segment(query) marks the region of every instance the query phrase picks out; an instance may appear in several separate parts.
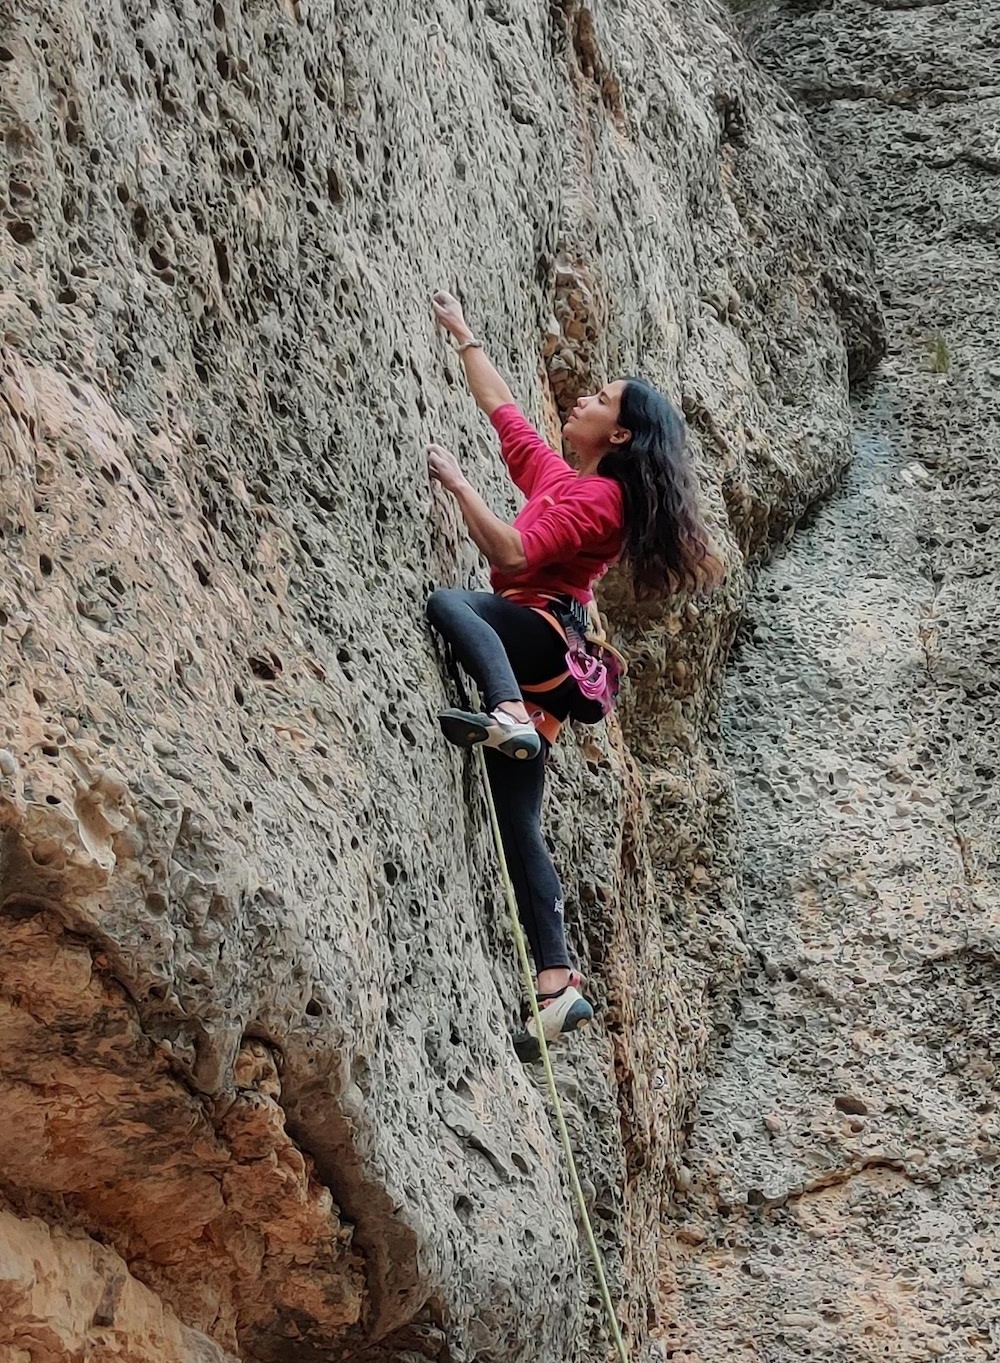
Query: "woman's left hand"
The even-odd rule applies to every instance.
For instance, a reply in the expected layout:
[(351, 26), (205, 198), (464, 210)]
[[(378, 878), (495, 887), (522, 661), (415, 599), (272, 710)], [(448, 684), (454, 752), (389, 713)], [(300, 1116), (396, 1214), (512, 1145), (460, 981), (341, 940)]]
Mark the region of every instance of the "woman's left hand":
[(456, 493), (466, 482), (458, 461), (447, 449), (437, 444), (433, 444), (428, 447), (427, 456), (428, 471), (431, 478), (441, 484), (446, 490)]

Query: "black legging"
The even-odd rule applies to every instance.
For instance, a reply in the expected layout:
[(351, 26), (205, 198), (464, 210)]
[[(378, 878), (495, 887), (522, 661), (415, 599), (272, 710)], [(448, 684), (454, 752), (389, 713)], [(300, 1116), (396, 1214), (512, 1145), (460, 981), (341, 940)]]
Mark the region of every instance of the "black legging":
[[(532, 698), (531, 686), (547, 682), (565, 670), (565, 644), (557, 631), (532, 609), (487, 592), (440, 589), (431, 594), (427, 607), (428, 619), (449, 644), (458, 660), (479, 686), (486, 710), (492, 711), (503, 702), (525, 700), (530, 711), (533, 701), (558, 719), (575, 718), (592, 724), (600, 718), (600, 706), (583, 698), (571, 678), (553, 690)], [(505, 852), (521, 918), (537, 971), (570, 966), (564, 932), (562, 888), (541, 834), (540, 819), (544, 785), (544, 764), (549, 745), (543, 740), (543, 752), (531, 760), (515, 760), (488, 748), (484, 754)]]

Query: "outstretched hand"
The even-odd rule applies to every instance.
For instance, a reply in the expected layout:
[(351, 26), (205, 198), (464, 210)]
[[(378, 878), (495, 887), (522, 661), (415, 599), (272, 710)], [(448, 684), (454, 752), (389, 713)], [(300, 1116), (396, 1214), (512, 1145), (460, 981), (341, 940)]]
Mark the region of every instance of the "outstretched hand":
[(445, 291), (438, 291), (433, 295), (432, 306), (436, 319), (442, 327), (454, 336), (461, 332), (468, 332), (468, 327), (464, 315), (461, 303), (451, 294)]
[(433, 444), (428, 447), (427, 454), (428, 471), (431, 478), (447, 490), (456, 493), (466, 481), (456, 457), (439, 444)]

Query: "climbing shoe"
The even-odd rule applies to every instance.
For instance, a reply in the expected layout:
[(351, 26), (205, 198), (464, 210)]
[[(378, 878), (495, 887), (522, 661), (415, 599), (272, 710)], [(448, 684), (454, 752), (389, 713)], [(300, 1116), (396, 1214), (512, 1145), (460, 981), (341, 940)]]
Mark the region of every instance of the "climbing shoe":
[[(547, 1044), (552, 1045), (562, 1034), (584, 1026), (593, 1019), (594, 1013), (592, 1006), (571, 983), (553, 996), (539, 996), (542, 1028)], [(525, 1030), (514, 1036), (514, 1047), (519, 1059), (526, 1063), (534, 1062), (541, 1056), (535, 1021), (532, 1016), (527, 1022)]]
[(447, 740), (460, 747), (471, 747), (479, 745), (495, 749), (509, 757), (524, 760), (536, 757), (541, 749), (541, 741), (532, 723), (519, 721), (499, 708), (491, 714), (458, 710), (445, 710), (439, 714), (439, 722)]

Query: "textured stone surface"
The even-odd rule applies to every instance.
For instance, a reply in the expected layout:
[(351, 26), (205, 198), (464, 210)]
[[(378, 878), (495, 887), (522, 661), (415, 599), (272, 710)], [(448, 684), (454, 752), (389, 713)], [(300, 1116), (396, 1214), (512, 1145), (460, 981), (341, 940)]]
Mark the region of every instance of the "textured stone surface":
[(762, 55), (810, 105), (814, 131), (869, 205), (890, 326), (888, 358), (856, 404), (858, 456), (842, 496), (826, 505), (757, 583), (728, 689), (725, 725), (742, 804), (750, 956), (740, 1018), (700, 1104), (686, 1160), (690, 1189), (674, 1208), (681, 1227), (667, 1273), (673, 1329), (667, 1354), (677, 1360), (946, 1360), (973, 1363), (1000, 1356), (1000, 1224), (997, 1078), (1000, 1061), (1000, 813), (996, 781), (1000, 688), (997, 498), (1000, 487), (996, 297), (1000, 273), (995, 241), (998, 183), (989, 152), (1000, 134), (996, 13), (979, 4), (885, 7), (842, 1), (829, 8), (788, 7), (759, 32)]
[(49, 1229), (41, 1219), (22, 1219), (0, 1209), (0, 1348), (6, 1363), (61, 1363), (66, 1359), (114, 1359), (126, 1363), (235, 1363), (233, 1356), (220, 1350), (212, 1341), (181, 1324), (161, 1303), (154, 1293), (134, 1279), (119, 1256), (89, 1238)]
[(793, 104), (746, 61), (714, 8), (492, 0), (483, 14), (458, 4), (328, 7), (313, 3), (11, 6), (0, 22), (0, 474), (3, 547), (0, 959), (3, 1190), (14, 1209), (105, 1242), (184, 1324), (248, 1359), (559, 1361), (601, 1354), (599, 1323), (543, 1101), (506, 1041), (519, 994), (474, 772), (441, 744), (432, 715), (453, 687), (420, 621), (432, 585), (484, 580), (450, 507), (430, 496), (421, 449), (432, 436), (453, 444), (496, 506), (513, 509), (489, 439), (427, 310), (431, 289), (460, 283), (473, 319), (540, 420), (610, 373), (641, 369), (683, 403), (731, 579), (706, 608), (672, 601), (640, 616), (613, 582), (605, 595), (636, 664), (621, 715), (587, 763), (569, 736), (555, 766), (547, 823), (567, 884), (572, 934), (603, 1021), (560, 1059), (560, 1083), (622, 1317), (638, 1352), (656, 1321), (659, 1213), (713, 1026), (728, 1017), (742, 947), (728, 782), (716, 760), (718, 684), (743, 594), (742, 559), (764, 550), (837, 475), (849, 453), (845, 374), (868, 366), (881, 345), (866, 237), (811, 152)]

